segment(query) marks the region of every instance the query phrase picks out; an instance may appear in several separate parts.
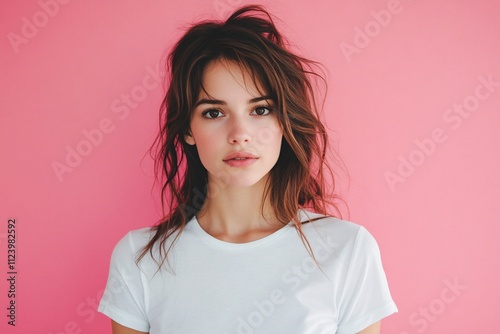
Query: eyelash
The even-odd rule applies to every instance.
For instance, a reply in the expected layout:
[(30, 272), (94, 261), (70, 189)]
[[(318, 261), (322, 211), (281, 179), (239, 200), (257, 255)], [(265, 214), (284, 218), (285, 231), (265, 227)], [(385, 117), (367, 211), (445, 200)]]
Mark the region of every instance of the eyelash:
[[(271, 106), (265, 105), (258, 105), (253, 109), (252, 113), (258, 109), (260, 108), (264, 108), (268, 110), (268, 113), (264, 115), (258, 115), (257, 113), (257, 116), (263, 116), (261, 117), (268, 116), (273, 112), (273, 108)], [(220, 109), (216, 108), (211, 108), (202, 112), (202, 116), (207, 119), (216, 119), (221, 117), (216, 117), (214, 118), (206, 116), (212, 111), (218, 111), (219, 113), (223, 113), (222, 112)]]

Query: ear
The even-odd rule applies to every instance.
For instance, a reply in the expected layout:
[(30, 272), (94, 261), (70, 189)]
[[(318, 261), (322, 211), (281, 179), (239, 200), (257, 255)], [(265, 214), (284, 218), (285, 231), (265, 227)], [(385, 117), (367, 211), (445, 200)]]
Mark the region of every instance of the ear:
[(191, 134), (189, 130), (189, 133), (184, 135), (184, 139), (187, 144), (191, 145), (195, 145), (195, 141), (193, 136)]

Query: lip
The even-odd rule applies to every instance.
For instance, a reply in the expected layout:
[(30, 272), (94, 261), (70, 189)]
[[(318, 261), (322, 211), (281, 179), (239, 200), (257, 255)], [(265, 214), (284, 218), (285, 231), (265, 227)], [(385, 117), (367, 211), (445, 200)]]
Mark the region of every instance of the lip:
[(258, 160), (258, 156), (248, 152), (235, 152), (226, 156), (223, 160), (224, 162), (232, 167), (244, 167), (248, 166), (252, 164)]
[(234, 160), (232, 159), (241, 158), (254, 159), (258, 159), (258, 156), (255, 155), (249, 152), (246, 152), (242, 151), (240, 152), (234, 152), (229, 154), (225, 157), (224, 157), (223, 161)]

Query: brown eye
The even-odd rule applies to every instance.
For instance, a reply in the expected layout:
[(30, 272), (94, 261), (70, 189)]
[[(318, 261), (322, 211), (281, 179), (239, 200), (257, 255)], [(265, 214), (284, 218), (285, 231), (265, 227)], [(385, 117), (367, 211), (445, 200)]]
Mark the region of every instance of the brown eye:
[(207, 110), (202, 113), (203, 117), (210, 119), (214, 119), (219, 117), (222, 113), (219, 110), (215, 109), (211, 109)]
[(254, 109), (254, 113), (260, 116), (264, 116), (268, 115), (272, 111), (270, 107), (263, 106), (259, 106)]

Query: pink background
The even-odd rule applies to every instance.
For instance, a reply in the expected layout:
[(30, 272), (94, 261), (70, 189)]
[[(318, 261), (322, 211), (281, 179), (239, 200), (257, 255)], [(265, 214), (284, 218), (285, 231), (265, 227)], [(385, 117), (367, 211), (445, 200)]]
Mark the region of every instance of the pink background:
[[(328, 70), (329, 89), (325, 115), (333, 140), (350, 174), (350, 182), (345, 173), (340, 173), (340, 191), (349, 204), (351, 221), (364, 225), (378, 240), (393, 297), (400, 312), (383, 320), (382, 333), (491, 333), (498, 328), (500, 260), (499, 224), (500, 176), (500, 85), (485, 87), (481, 80), (500, 81), (500, 3), (496, 1), (409, 0), (393, 1), (281, 1), (259, 1), (281, 19), (282, 30), (304, 55), (322, 62)], [(2, 1), (0, 12), (2, 84), (0, 130), (0, 240), (1, 244), (0, 333), (110, 333), (110, 320), (95, 311), (106, 281), (110, 255), (115, 243), (129, 230), (152, 224), (160, 215), (157, 189), (153, 189), (151, 159), (145, 155), (157, 129), (157, 114), (163, 91), (153, 75), (166, 49), (180, 36), (180, 28), (201, 18), (224, 17), (231, 8), (251, 2), (241, 0), (133, 1), (93, 2), (44, 0), (15, 2)], [(6, 237), (8, 217), (17, 219), (17, 327), (7, 326)], [(57, 176), (53, 164), (67, 165), (68, 150), (79, 150), (84, 156), (69, 161), (72, 165)], [(463, 116), (453, 110), (463, 104)], [(92, 144), (84, 133), (94, 134)]]

